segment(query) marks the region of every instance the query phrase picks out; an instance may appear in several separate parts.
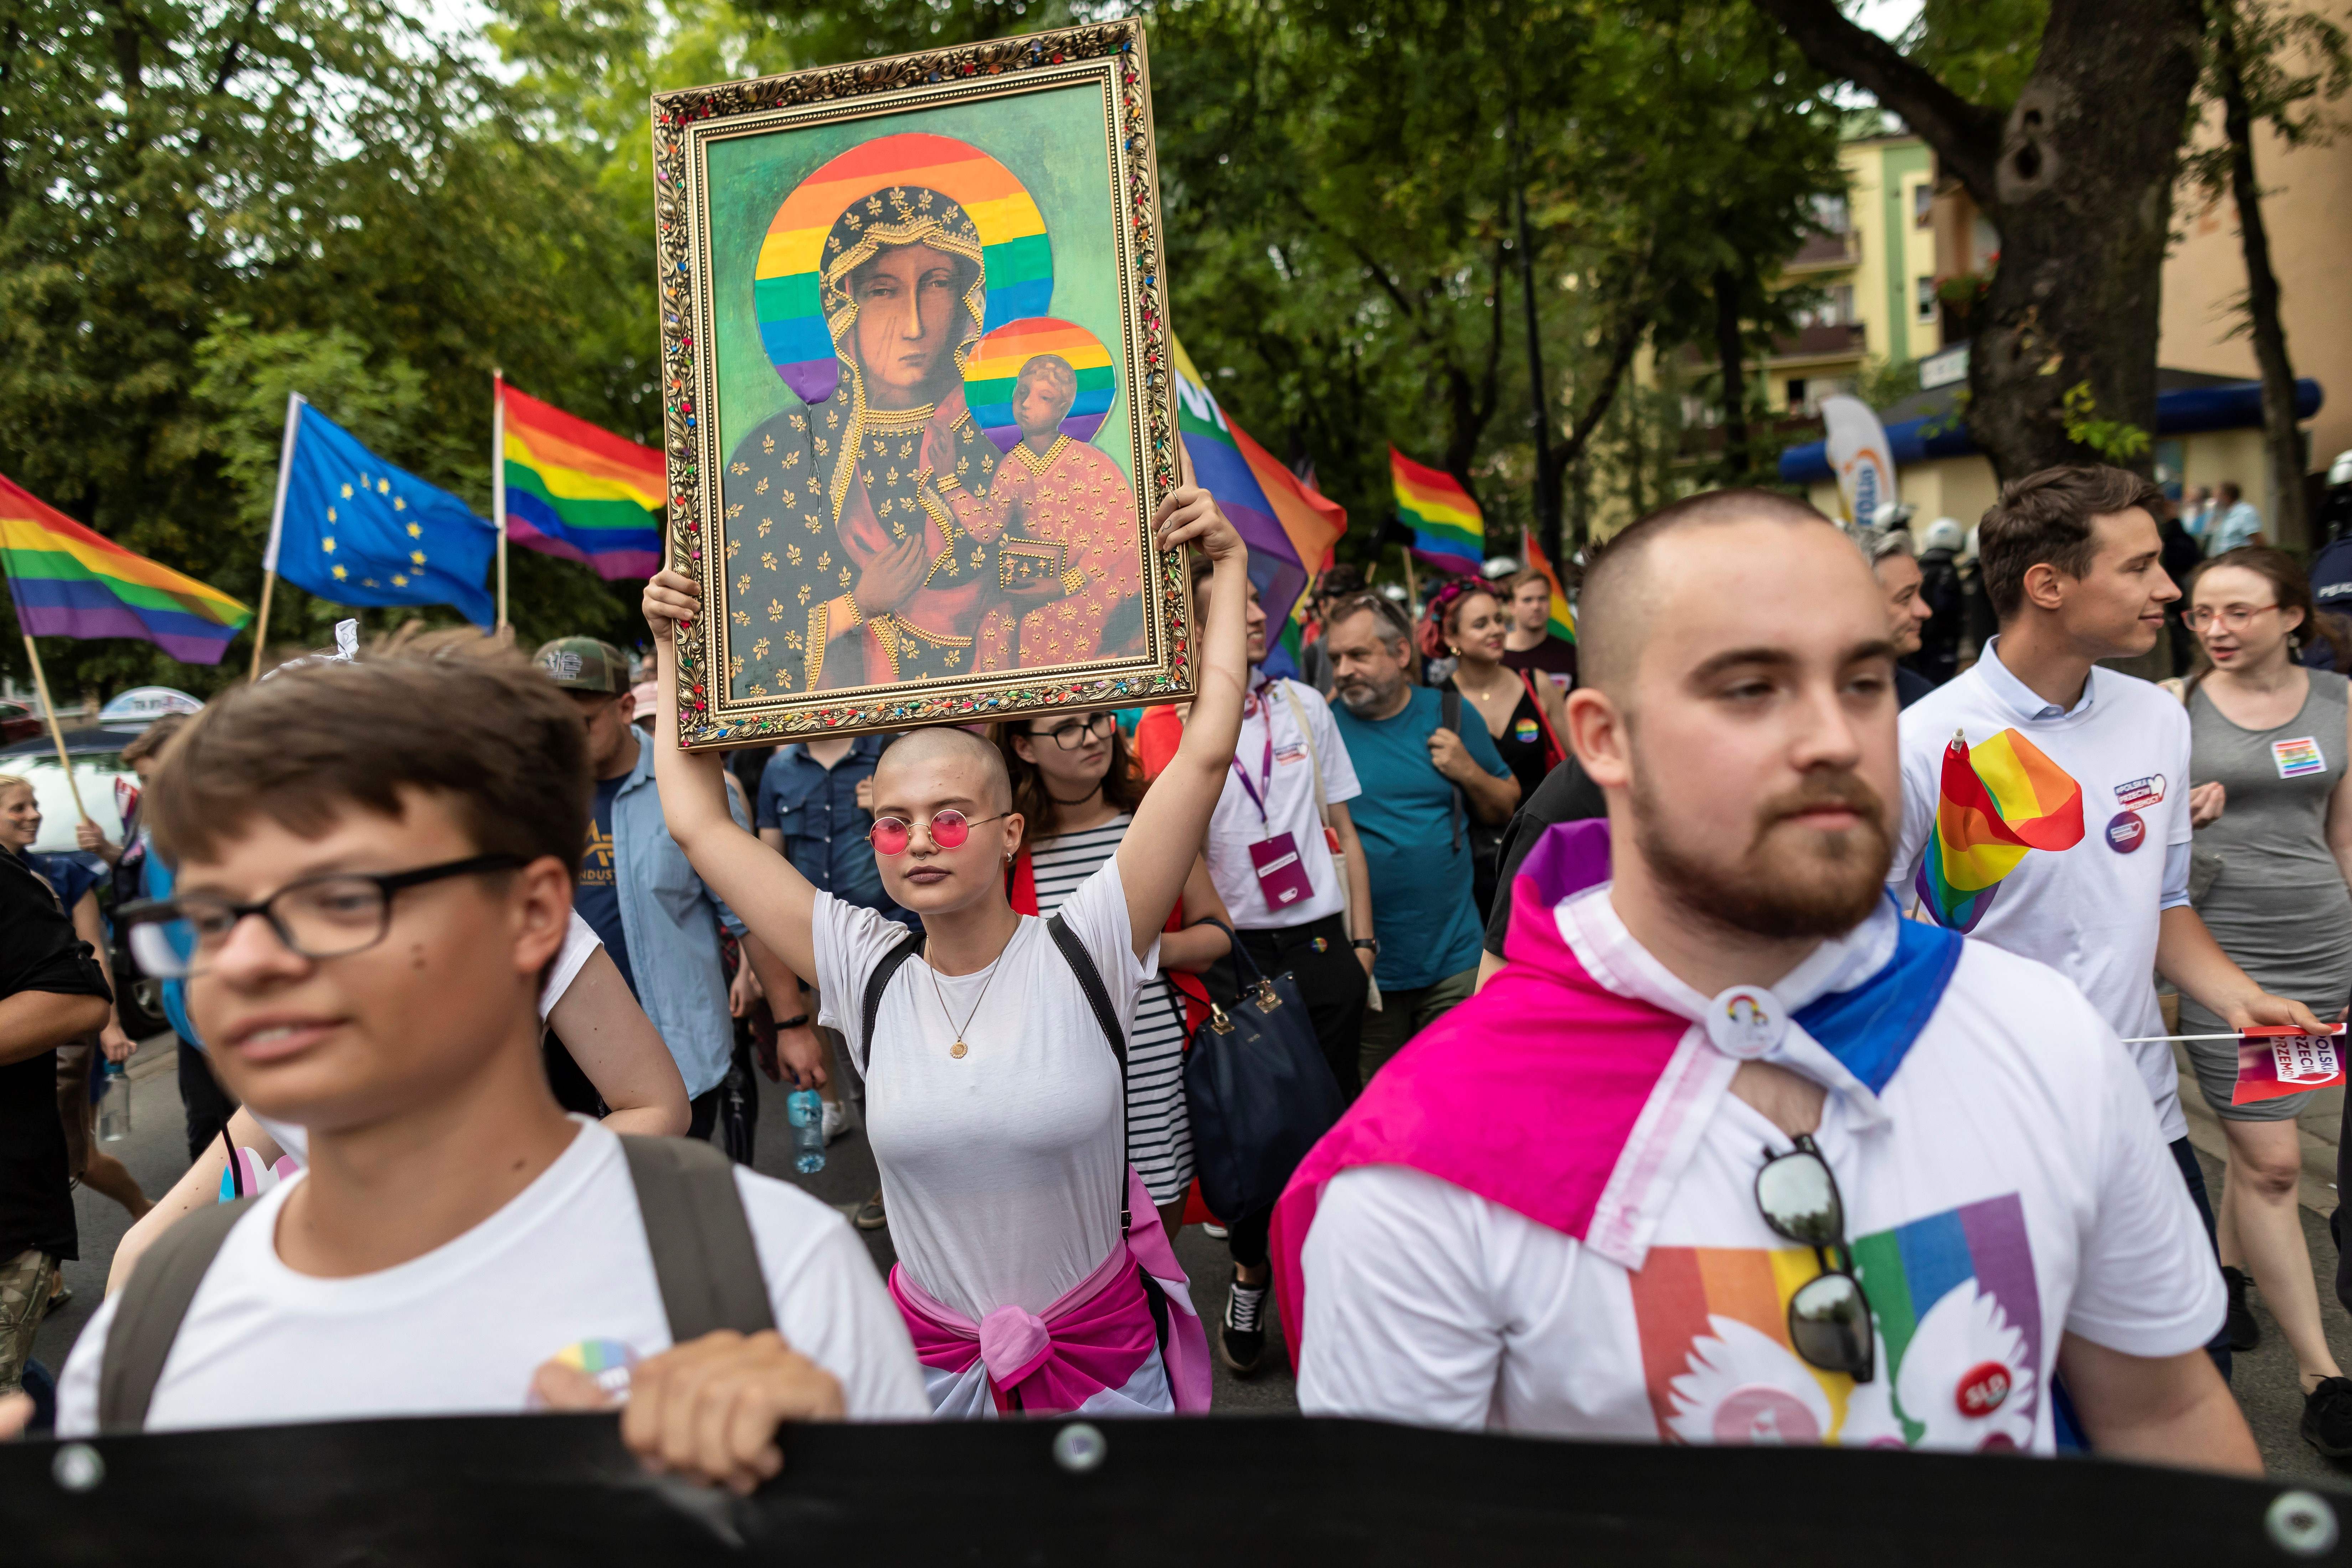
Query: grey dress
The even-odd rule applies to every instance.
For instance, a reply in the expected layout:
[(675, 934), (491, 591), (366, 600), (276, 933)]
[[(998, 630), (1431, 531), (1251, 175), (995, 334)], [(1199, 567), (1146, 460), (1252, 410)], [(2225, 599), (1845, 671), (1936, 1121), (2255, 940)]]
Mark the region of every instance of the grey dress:
[[(2256, 732), (2228, 721), (2200, 688), (2189, 699), (2194, 783), (2221, 782), (2227, 789), (2223, 816), (2196, 834), (2196, 850), (2220, 858), (2220, 874), (2195, 906), (2225, 952), (2267, 992), (2303, 1002), (2322, 1020), (2334, 1020), (2352, 991), (2352, 892), (2326, 840), (2326, 804), (2346, 771), (2347, 680), (2343, 675), (2314, 669), (2305, 702), (2288, 722)], [(2235, 1046), (2216, 1040), (2188, 1047), (2205, 1098), (2221, 1118), (2251, 1121), (2284, 1120), (2296, 1115), (2311, 1097), (2304, 1092), (2239, 1107), (2230, 1103), (2237, 1071)], [(2183, 1034), (2223, 1033), (2227, 1025), (2184, 995), (2179, 1011)]]

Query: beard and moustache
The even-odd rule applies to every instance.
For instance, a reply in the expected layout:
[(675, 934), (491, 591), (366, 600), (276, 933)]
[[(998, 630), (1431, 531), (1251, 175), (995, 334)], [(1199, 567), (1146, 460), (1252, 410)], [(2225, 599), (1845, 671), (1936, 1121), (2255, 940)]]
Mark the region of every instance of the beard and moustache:
[[(1686, 848), (1674, 838), (1667, 814), (1651, 792), (1645, 773), (1636, 769), (1632, 795), (1635, 839), (1663, 890), (1696, 919), (1731, 930), (1768, 937), (1837, 937), (1866, 920), (1877, 904), (1892, 858), (1884, 801), (1865, 781), (1851, 771), (1819, 773), (1759, 806), (1753, 837), (1744, 854), (1727, 865)], [(1788, 819), (1823, 805), (1844, 805), (1861, 819), (1848, 830), (1824, 831), (1794, 826)]]

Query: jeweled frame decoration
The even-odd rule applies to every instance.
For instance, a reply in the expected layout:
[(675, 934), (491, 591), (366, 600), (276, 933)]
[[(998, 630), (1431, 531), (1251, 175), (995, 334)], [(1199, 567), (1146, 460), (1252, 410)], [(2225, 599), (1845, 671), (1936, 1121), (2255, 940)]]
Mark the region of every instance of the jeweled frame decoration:
[(707, 154), (713, 142), (1093, 84), (1102, 92), (1105, 145), (1115, 205), (1121, 342), (1114, 362), (1126, 384), (1138, 502), (1146, 519), (1180, 480), (1173, 380), (1170, 367), (1160, 216), (1143, 26), (1126, 19), (1001, 40), (653, 95), (652, 121), (667, 481), (667, 558), (698, 580), (702, 611), (678, 637), (679, 743), (688, 749), (713, 749), (940, 723), (976, 723), (1055, 710), (1128, 707), (1189, 699), (1195, 679), (1184, 552), (1142, 551), (1143, 658), (1093, 661), (1108, 668), (1022, 669), (745, 699), (730, 691), (726, 571), (729, 522), (721, 499), (722, 465)]

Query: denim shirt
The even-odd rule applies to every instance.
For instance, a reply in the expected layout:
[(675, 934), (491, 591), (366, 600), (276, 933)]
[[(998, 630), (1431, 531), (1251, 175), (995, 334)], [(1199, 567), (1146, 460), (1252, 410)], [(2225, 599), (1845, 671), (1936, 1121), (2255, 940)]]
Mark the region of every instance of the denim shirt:
[[(740, 937), (745, 929), (732, 911), (707, 889), (667, 829), (653, 772), (653, 748), (640, 740), (636, 763), (614, 800), (612, 823), (620, 916), (643, 1008), (669, 1047), (691, 1100), (718, 1088), (725, 1077), (732, 1055), (733, 1031), (719, 942), (719, 928)], [(730, 809), (740, 825), (748, 827), (730, 792)]]
[(856, 906), (877, 910), (887, 919), (915, 923), (886, 893), (867, 836), (873, 816), (856, 805), (857, 784), (872, 776), (890, 736), (871, 734), (856, 737), (848, 752), (829, 771), (809, 755), (805, 746), (795, 742), (781, 749), (769, 760), (760, 783), (756, 812), (757, 826), (780, 829), (787, 859), (815, 887)]

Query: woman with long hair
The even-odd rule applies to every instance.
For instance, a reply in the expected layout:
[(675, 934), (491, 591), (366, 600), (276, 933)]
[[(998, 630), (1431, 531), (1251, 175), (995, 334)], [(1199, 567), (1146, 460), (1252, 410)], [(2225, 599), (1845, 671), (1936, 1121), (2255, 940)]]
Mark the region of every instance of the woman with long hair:
[[(1510, 668), (1504, 661), (1512, 619), (1496, 592), (1482, 583), (1456, 579), (1439, 588), (1427, 601), (1418, 635), (1421, 652), (1431, 659), (1451, 655), (1457, 663), (1440, 689), (1453, 688), (1475, 710), (1502, 759), (1520, 784), (1520, 799), (1527, 800), (1567, 753), (1560, 737), (1566, 727), (1564, 700), (1557, 684), (1538, 670)], [(1475, 866), (1474, 893), (1482, 921), (1493, 908), (1503, 826), (1471, 824)]]
[[(2336, 626), (2316, 615), (2303, 568), (2281, 550), (2250, 545), (2214, 557), (2189, 581), (2187, 622), (2200, 642), (2200, 658), (2183, 692), (2192, 725), (2192, 784), (2221, 798), (2220, 816), (2197, 832), (2197, 848), (2221, 864), (2196, 908), (2226, 954), (2267, 992), (2303, 1000), (2321, 1017), (2341, 1016), (2352, 990), (2352, 710), (2347, 701), (2352, 649)], [(2329, 1458), (2352, 1457), (2352, 1388), (2328, 1350), (2297, 1204), (2302, 1160), (2295, 1118), (2312, 1097), (2306, 1092), (2233, 1105), (2240, 1056), (2231, 1041), (2190, 1042), (2199, 1085), (2228, 1137), (2229, 1155), (2218, 1216), (2218, 1239), (2229, 1296), (2232, 1348), (2252, 1349), (2259, 1331), (2244, 1300), (2249, 1273), (2294, 1352), (2306, 1401), (2303, 1435)], [(2180, 1007), (2180, 1031), (2190, 1036), (2229, 1033), (2224, 1022), (2184, 994)], [(2334, 669), (2305, 668), (2296, 650), (2315, 636), (2332, 648)]]
[[(1010, 871), (1012, 901), (1016, 911), (1049, 916), (1117, 851), (1149, 787), (1111, 712), (1065, 714), (996, 724), (991, 728), (1012, 780), (1013, 808), (1024, 819), (1024, 839)], [(1196, 856), (1179, 906), (1180, 925), (1160, 939), (1160, 975), (1139, 1000), (1129, 1050), (1126, 1087), (1130, 1162), (1144, 1181), (1171, 1243), (1180, 1228), (1194, 1168), (1182, 1075), (1187, 1019), (1184, 995), (1167, 970), (1202, 972), (1230, 951), (1230, 939), (1207, 919), (1231, 923), (1202, 859)]]

